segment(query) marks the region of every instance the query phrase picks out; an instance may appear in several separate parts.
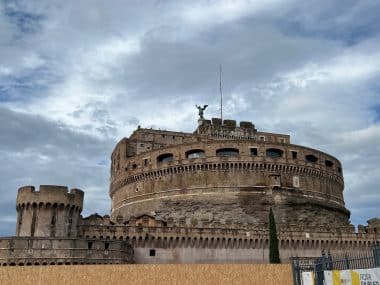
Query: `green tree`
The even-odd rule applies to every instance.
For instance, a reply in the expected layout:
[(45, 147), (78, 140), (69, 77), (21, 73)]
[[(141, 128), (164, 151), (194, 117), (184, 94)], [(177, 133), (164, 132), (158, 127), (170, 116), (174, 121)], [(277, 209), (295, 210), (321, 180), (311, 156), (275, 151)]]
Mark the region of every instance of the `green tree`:
[(279, 254), (278, 241), (276, 226), (276, 224), (272, 208), (270, 208), (269, 215), (269, 262), (272, 263), (281, 263)]

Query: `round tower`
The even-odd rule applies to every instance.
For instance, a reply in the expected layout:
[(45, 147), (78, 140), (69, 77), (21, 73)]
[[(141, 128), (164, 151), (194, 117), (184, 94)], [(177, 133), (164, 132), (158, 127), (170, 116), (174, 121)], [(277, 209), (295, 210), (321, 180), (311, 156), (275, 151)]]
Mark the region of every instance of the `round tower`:
[(185, 217), (187, 225), (191, 223), (191, 219), (210, 221), (230, 221), (234, 223), (245, 223), (266, 226), (269, 208), (276, 212), (277, 223), (284, 228), (294, 225), (301, 227), (331, 226), (350, 227), (350, 213), (345, 207), (343, 194), (344, 188), (344, 181), (341, 162), (331, 155), (312, 148), (291, 144), (289, 135), (259, 132), (251, 122), (240, 122), (239, 128), (234, 120), (204, 120), (194, 133), (182, 133), (138, 128), (130, 137), (119, 142), (112, 154), (110, 196), (112, 200), (111, 220), (128, 220), (132, 217), (154, 212), (156, 218), (180, 220)]
[(63, 186), (45, 185), (41, 185), (38, 192), (33, 186), (26, 186), (18, 189), (17, 202), (16, 208), (17, 212), (17, 221), (16, 236), (53, 237), (76, 237), (78, 220), (83, 207), (84, 191), (77, 189), (71, 189), (69, 192), (67, 187)]

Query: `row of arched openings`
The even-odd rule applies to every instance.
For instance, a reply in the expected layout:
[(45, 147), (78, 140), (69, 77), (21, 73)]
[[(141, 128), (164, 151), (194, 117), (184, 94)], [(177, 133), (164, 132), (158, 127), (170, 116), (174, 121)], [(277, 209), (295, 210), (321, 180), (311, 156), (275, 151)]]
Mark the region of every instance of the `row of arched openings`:
[[(223, 157), (235, 157), (239, 156), (239, 149), (235, 148), (221, 148), (216, 150), (216, 156)], [(193, 150), (185, 151), (185, 155), (187, 159), (202, 158), (206, 157), (204, 150), (200, 149), (191, 149)], [(283, 149), (274, 148), (266, 149), (266, 156), (272, 158), (279, 158), (283, 157), (284, 153)], [(174, 155), (171, 153), (165, 153), (157, 156), (157, 163), (165, 163), (170, 162), (174, 160)], [(316, 163), (319, 158), (312, 154), (306, 154), (305, 157), (306, 162), (312, 163)], [(329, 160), (325, 160), (325, 166), (329, 167), (333, 167), (333, 162)], [(257, 156), (257, 148), (251, 148), (251, 156)]]

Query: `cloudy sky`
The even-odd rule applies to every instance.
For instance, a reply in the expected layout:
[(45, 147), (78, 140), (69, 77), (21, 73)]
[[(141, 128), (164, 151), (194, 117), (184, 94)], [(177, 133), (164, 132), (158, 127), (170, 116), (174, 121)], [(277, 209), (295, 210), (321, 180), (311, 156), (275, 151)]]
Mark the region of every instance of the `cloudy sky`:
[(292, 143), (313, 147), (332, 154), (342, 161), (344, 169), (346, 206), (351, 210), (353, 224), (365, 223), (369, 218), (380, 216), (380, 38), (380, 1), (287, 0), (247, 1), (51, 1), (0, 1), (0, 235), (14, 235), (16, 221), (15, 202), (18, 187), (25, 185), (55, 184), (81, 188), (86, 191), (84, 216), (92, 213), (109, 214), (110, 205), (108, 194), (109, 158), (113, 147), (118, 140), (130, 134), (138, 125), (172, 130), (193, 131), (196, 127), (197, 113), (194, 104), (210, 104), (206, 117), (218, 116), (218, 65), (223, 64), (225, 118), (253, 121), (259, 130), (291, 134)]

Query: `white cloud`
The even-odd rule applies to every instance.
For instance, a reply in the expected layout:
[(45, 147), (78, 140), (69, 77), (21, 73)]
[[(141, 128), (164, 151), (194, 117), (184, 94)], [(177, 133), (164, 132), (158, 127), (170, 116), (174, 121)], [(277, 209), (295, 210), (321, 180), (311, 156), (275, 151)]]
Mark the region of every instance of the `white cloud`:
[(29, 69), (33, 69), (37, 68), (41, 66), (45, 63), (43, 59), (38, 55), (33, 53), (23, 56), (22, 59), (23, 67)]
[(351, 85), (356, 81), (362, 81), (374, 78), (374, 77), (379, 75), (380, 69), (380, 52), (376, 51), (371, 51), (369, 54), (362, 51), (359, 52), (349, 50), (340, 55), (326, 62), (314, 63), (316, 62), (309, 63), (304, 67), (302, 69), (291, 72), (283, 76), (289, 83), (297, 87), (306, 88), (311, 83), (320, 82), (322, 83), (329, 82), (341, 84), (347, 84)]
[(354, 149), (358, 149), (362, 146), (364, 142), (368, 145), (374, 146), (377, 152), (380, 156), (380, 144), (377, 143), (380, 142), (380, 124), (375, 125), (371, 125), (363, 129), (352, 131), (342, 133), (338, 135), (338, 139), (341, 141), (342, 147), (345, 147), (347, 151), (353, 151)]
[(140, 52), (140, 43), (138, 39), (126, 39), (114, 37), (113, 38), (106, 40), (98, 45), (93, 47), (93, 49), (85, 53), (78, 61), (75, 66), (73, 71), (74, 73), (85, 74), (90, 78), (96, 80), (111, 78), (113, 75), (112, 71), (115, 72), (114, 68), (117, 68), (122, 60), (126, 57)]
[(237, 1), (227, 0), (222, 1), (194, 1), (190, 4), (184, 7), (183, 8), (180, 14), (183, 19), (190, 24), (198, 26), (205, 26), (216, 24), (221, 24), (227, 22), (232, 22), (250, 16), (254, 16), (258, 14), (267, 13), (274, 10), (278, 10), (295, 1), (276, 0), (264, 1), (240, 0)]

